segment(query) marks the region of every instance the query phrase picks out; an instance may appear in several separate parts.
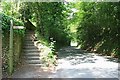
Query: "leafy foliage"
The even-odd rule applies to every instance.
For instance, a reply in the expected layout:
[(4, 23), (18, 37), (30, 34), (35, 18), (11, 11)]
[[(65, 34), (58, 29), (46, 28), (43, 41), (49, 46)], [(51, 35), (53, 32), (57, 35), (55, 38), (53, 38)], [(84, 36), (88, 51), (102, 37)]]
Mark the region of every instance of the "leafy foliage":
[[(10, 20), (13, 20), (14, 23), (12, 24), (15, 26), (23, 26), (23, 23), (20, 21), (16, 20), (16, 19), (4, 14), (5, 13), (0, 13), (0, 15), (2, 18), (2, 27), (3, 33), (7, 31), (8, 33), (10, 29)], [(25, 30), (14, 30), (14, 32), (19, 34), (24, 35)]]
[(24, 7), (20, 10), (24, 12), (21, 13), (26, 13), (21, 15), (23, 15), (25, 19), (30, 19), (34, 24), (35, 22), (36, 28), (37, 33), (38, 31), (38, 35), (40, 35), (47, 40), (50, 41), (50, 38), (52, 38), (56, 41), (56, 45), (61, 45), (62, 42), (62, 45), (69, 45), (70, 41), (69, 42), (70, 38), (69, 33), (69, 28), (67, 26), (66, 14), (62, 12), (67, 8), (65, 8), (63, 3), (59, 3), (55, 2), (51, 3), (44, 2), (46, 3), (41, 3), (35, 2), (37, 3), (23, 3)]
[(13, 1), (7, 2), (7, 0), (5, 0), (1, 2), (2, 10), (3, 13), (7, 15), (14, 17), (12, 18), (20, 19), (21, 14), (17, 11), (19, 11), (20, 1)]
[[(5, 44), (9, 44), (9, 36), (5, 34), (9, 34), (10, 24), (10, 22), (11, 18), (14, 22), (14, 25), (22, 25), (24, 24), (20, 21), (22, 20), (25, 24), (28, 23), (34, 27), (37, 35), (37, 37), (39, 40), (47, 45), (51, 42), (52, 46), (50, 46), (52, 51), (48, 54), (47, 59), (51, 61), (52, 63), (55, 60), (54, 55), (56, 47), (61, 46), (66, 46), (70, 44), (71, 39), (72, 39), (76, 41), (76, 37), (77, 35), (77, 40), (81, 49), (85, 49), (89, 51), (93, 51), (107, 55), (113, 55), (111, 54), (117, 55), (118, 58), (120, 55), (120, 32), (118, 31), (120, 28), (120, 2), (116, 3), (112, 2), (105, 3), (91, 2), (92, 3), (86, 2), (71, 3), (67, 3), (53, 2), (54, 3), (47, 2), (41, 3), (43, 2), (33, 2), (35, 3), (29, 2), (24, 2), (20, 4), (19, 2), (9, 2), (11, 3), (2, 2), (3, 8), (3, 13), (0, 13), (2, 17), (2, 26), (4, 42), (3, 53), (4, 51), (3, 57), (7, 56), (6, 54), (8, 50), (8, 45)], [(15, 33), (23, 35), (25, 31), (23, 30), (14, 30)], [(7, 58), (3, 58), (4, 62), (2, 63), (6, 65)], [(22, 42), (16, 38), (14, 41), (17, 42)], [(29, 27), (25, 27), (28, 29), (32, 26), (27, 25), (25, 25)], [(53, 46), (53, 41), (57, 41), (55, 42)], [(50, 38), (53, 38), (52, 42)], [(34, 28), (30, 28), (32, 31), (33, 29)], [(21, 45), (20, 43), (18, 47)], [(5, 69), (7, 68), (5, 65)], [(77, 34), (76, 32), (77, 29)]]
[(120, 15), (120, 3), (111, 3), (113, 2), (105, 3), (89, 3), (85, 2), (87, 3), (81, 3), (81, 4), (80, 8), (83, 16), (80, 20), (79, 26), (77, 30), (78, 36), (78, 41), (81, 46), (81, 48), (89, 50), (96, 51), (100, 53), (104, 53), (105, 55), (105, 53), (109, 55), (113, 54), (117, 54), (118, 56), (118, 52), (119, 46), (118, 47), (119, 42), (118, 44), (119, 34), (120, 34), (118, 30), (119, 30), (120, 22), (119, 13)]
[(49, 38), (51, 39), (50, 48), (51, 50), (48, 54), (46, 58), (46, 62), (48, 63), (48, 66), (52, 64), (56, 65), (57, 63), (56, 64), (57, 58), (57, 56), (55, 50), (55, 42), (57, 41), (53, 41), (53, 38)]

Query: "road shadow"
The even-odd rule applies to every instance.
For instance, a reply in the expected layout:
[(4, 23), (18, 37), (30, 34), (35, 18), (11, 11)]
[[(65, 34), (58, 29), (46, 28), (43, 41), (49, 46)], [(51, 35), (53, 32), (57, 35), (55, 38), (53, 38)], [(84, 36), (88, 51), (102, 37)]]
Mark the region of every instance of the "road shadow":
[(97, 59), (96, 60), (93, 53), (89, 53), (83, 50), (78, 49), (75, 47), (70, 47), (72, 46), (60, 49), (58, 53), (59, 59), (66, 59), (70, 61), (73, 65), (83, 63), (95, 63), (95, 62)]
[(74, 64), (87, 63), (95, 63), (98, 59), (96, 56), (96, 55), (100, 57), (104, 57), (102, 58), (106, 60), (105, 61), (118, 63), (118, 59), (117, 58), (107, 57), (100, 55), (96, 53), (87, 52), (87, 51), (79, 49), (79, 48), (72, 46), (68, 46), (70, 47), (65, 47), (60, 49), (58, 52), (58, 59), (63, 59), (68, 60), (72, 63), (70, 64), (76, 65)]

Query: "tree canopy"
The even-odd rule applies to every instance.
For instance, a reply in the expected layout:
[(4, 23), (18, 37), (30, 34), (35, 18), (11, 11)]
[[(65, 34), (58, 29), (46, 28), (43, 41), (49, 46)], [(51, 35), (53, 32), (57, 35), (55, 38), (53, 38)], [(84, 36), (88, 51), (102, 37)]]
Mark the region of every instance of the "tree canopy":
[[(119, 54), (120, 47), (119, 46), (119, 40), (120, 34), (118, 30), (120, 29), (120, 2), (79, 2), (75, 3), (63, 2), (25, 2), (19, 3), (21, 2), (16, 2), (10, 3), (2, 2), (3, 8), (3, 13), (4, 13), (24, 22), (24, 26), (27, 23), (27, 27), (33, 29), (30, 25), (33, 27), (34, 27), (37, 34), (38, 35), (45, 39), (45, 40), (50, 41), (50, 38), (53, 38), (56, 42), (57, 45), (69, 45), (71, 40), (74, 39), (78, 42), (78, 46), (80, 46), (82, 50), (83, 49), (91, 51), (95, 51), (100, 53), (109, 54), (107, 55), (115, 54)], [(14, 9), (13, 6), (16, 6)], [(29, 26), (28, 23), (30, 24)]]
[(81, 46), (81, 48), (89, 50), (96, 51), (100, 53), (108, 54), (110, 55), (111, 53), (115, 54), (119, 54), (119, 41), (118, 43), (119, 39), (119, 34), (120, 34), (118, 30), (119, 30), (120, 26), (120, 3), (109, 2), (107, 3), (89, 3), (85, 2), (87, 3), (81, 3), (80, 10), (81, 8), (82, 19), (81, 17), (79, 25), (77, 29), (78, 37), (78, 41)]

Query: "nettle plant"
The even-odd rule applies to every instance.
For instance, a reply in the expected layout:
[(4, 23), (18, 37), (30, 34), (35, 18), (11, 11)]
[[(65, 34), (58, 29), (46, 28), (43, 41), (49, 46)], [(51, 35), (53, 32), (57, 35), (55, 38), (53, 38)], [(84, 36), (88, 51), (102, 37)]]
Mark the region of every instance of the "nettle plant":
[(52, 53), (56, 52), (55, 51), (55, 42), (57, 42), (52, 39), (54, 38), (50, 38), (51, 42), (50, 43), (50, 48)]
[(50, 47), (51, 51), (49, 52), (47, 57), (48, 65), (48, 66), (52, 65), (56, 65), (56, 60), (55, 47), (55, 43), (57, 42), (52, 39), (54, 38), (50, 38), (51, 42), (50, 43)]

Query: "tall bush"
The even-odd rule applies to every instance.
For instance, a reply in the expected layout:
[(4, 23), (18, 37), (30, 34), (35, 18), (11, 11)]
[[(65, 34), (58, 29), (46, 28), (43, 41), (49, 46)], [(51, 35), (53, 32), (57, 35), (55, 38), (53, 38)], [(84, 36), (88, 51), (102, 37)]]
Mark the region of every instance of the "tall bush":
[(96, 51), (100, 53), (102, 53), (106, 55), (113, 55), (111, 54), (119, 55), (119, 51), (118, 53), (119, 48), (119, 44), (118, 39), (119, 41), (119, 36), (120, 32), (117, 30), (119, 30), (120, 22), (120, 17), (119, 19), (120, 15), (119, 16), (120, 12), (120, 3), (108, 2), (110, 3), (89, 3), (86, 2), (82, 3), (80, 7), (82, 14), (83, 17), (80, 20), (79, 26), (77, 30), (78, 38), (79, 45), (81, 45), (81, 48), (92, 51)]

